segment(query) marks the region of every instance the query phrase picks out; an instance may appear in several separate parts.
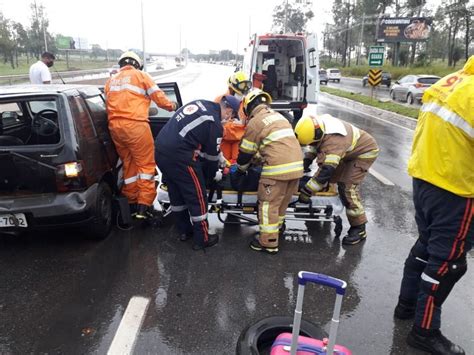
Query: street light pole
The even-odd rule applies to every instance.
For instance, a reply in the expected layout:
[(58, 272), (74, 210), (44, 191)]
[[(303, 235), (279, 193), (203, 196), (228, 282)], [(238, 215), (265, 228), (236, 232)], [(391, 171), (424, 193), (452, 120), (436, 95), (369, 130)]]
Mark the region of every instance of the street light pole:
[(147, 72), (146, 64), (146, 60), (145, 41), (145, 30), (144, 25), (143, 6), (143, 0), (141, 0), (141, 15), (142, 33), (142, 43), (143, 61), (143, 71)]

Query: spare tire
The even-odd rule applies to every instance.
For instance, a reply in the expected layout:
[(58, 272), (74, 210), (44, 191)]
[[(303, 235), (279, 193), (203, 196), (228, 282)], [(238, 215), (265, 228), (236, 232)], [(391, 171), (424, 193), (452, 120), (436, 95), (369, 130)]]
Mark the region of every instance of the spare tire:
[[(236, 355), (257, 355), (270, 354), (271, 347), (275, 339), (279, 334), (292, 331), (293, 317), (287, 316), (272, 316), (260, 320), (253, 324), (246, 327), (241, 333), (237, 342), (236, 351)], [(300, 335), (311, 337), (317, 339), (322, 339), (328, 336), (319, 326), (302, 319), (301, 324)]]

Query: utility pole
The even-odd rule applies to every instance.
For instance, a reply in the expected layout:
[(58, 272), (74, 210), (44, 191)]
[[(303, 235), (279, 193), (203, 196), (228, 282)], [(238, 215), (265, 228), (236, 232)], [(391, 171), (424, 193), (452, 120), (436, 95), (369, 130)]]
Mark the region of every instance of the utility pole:
[(288, 0), (286, 0), (285, 10), (285, 14), (284, 29), (284, 33), (287, 33), (287, 29), (288, 17)]
[(356, 61), (356, 65), (359, 65), (359, 62), (362, 50), (363, 35), (365, 22), (365, 13), (364, 11), (362, 18), (362, 22), (360, 34), (359, 39), (359, 49)]
[(143, 60), (143, 71), (146, 72), (147, 70), (146, 56), (145, 41), (145, 32), (144, 25), (143, 6), (143, 0), (141, 0), (141, 15), (142, 33), (142, 42)]

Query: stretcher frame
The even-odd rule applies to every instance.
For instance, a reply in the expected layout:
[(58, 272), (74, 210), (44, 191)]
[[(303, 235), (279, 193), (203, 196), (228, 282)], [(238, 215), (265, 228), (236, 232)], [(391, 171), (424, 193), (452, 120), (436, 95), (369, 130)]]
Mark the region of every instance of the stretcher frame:
[[(245, 201), (247, 196), (256, 199), (257, 192), (244, 192), (240, 194), (236, 191), (225, 190), (219, 191), (215, 197), (213, 191), (208, 192), (208, 197), (209, 213), (216, 213), (219, 221), (224, 224), (251, 225), (258, 225), (258, 202), (249, 203)], [(294, 195), (286, 211), (285, 217), (285, 221), (322, 222), (331, 222), (335, 224), (334, 231), (336, 237), (339, 237), (342, 232), (342, 219), (339, 214), (335, 214), (334, 207), (330, 204), (324, 205), (318, 204), (314, 204), (312, 200), (307, 204), (299, 203), (297, 195)], [(163, 217), (168, 216), (171, 212), (171, 207), (167, 191), (163, 190), (160, 185), (157, 198), (161, 208)], [(314, 197), (337, 197), (337, 193), (329, 192), (321, 192)], [(227, 197), (234, 197), (237, 196), (237, 200), (229, 202)], [(226, 216), (233, 216), (234, 220), (226, 219)], [(284, 223), (282, 231), (287, 227)]]

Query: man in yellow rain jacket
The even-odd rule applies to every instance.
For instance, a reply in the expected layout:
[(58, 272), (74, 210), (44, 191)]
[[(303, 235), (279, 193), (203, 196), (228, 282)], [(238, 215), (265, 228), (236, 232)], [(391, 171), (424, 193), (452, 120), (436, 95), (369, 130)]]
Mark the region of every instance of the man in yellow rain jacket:
[[(402, 319), (414, 319), (413, 327), (407, 338), (408, 345), (435, 354), (465, 354), (463, 349), (449, 340), (440, 332), (441, 320), (441, 307), (456, 283), (467, 271), (466, 254), (471, 248), (474, 231), (473, 225), (474, 209), (474, 56), (471, 56), (464, 68), (441, 79), (425, 91), (413, 142), (412, 153), (408, 166), (408, 172), (413, 178), (413, 193), (419, 236), (406, 259), (398, 304), (395, 309), (395, 317)], [(462, 322), (462, 318), (453, 321)]]

